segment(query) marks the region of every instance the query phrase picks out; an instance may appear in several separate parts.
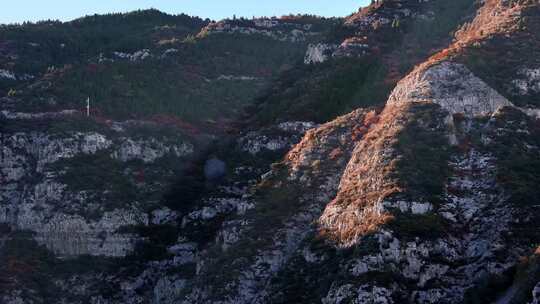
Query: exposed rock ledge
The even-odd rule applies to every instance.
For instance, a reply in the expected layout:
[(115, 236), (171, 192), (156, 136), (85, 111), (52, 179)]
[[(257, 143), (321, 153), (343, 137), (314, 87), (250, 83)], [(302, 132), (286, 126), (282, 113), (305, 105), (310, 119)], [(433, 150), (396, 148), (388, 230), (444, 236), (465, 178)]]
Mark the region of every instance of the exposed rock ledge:
[(130, 138), (121, 138), (122, 143), (112, 155), (115, 158), (124, 162), (137, 159), (147, 163), (151, 163), (164, 156), (169, 153), (170, 153), (178, 157), (186, 156), (194, 152), (194, 147), (191, 143), (168, 144), (159, 141), (153, 138), (146, 140), (134, 140)]
[(520, 108), (520, 110), (521, 110), (528, 115), (535, 118), (540, 119), (540, 109), (538, 108)]
[(66, 116), (75, 115), (81, 112), (73, 109), (67, 109), (69, 110), (64, 110), (56, 112), (29, 113), (23, 112), (14, 112), (3, 110), (5, 111), (0, 111), (0, 118), (11, 120), (17, 120), (17, 119), (21, 120), (44, 119), (51, 119)]
[(451, 62), (444, 62), (425, 68), (418, 69), (399, 82), (389, 98), (388, 103), (390, 104), (414, 102), (432, 102), (440, 105), (452, 114), (460, 113), (470, 117), (482, 115), (489, 115), (493, 113), (498, 109), (505, 106), (513, 106), (513, 104), (477, 77), (468, 69), (464, 65)]
[(327, 61), (329, 57), (331, 57), (333, 52), (335, 51), (337, 47), (336, 45), (332, 45), (319, 43), (320, 44), (311, 44), (309, 45), (305, 55), (304, 62), (306, 64), (312, 64), (321, 63)]
[(148, 219), (147, 215), (135, 210), (116, 210), (112, 212), (106, 212), (99, 221), (91, 222), (80, 216), (74, 215), (57, 214), (45, 225), (39, 224), (34, 227), (33, 231), (37, 231), (36, 239), (40, 244), (44, 244), (57, 254), (68, 256), (89, 255), (115, 257), (122, 257), (132, 251), (139, 237), (128, 233), (118, 233), (118, 229), (132, 225), (148, 225)]

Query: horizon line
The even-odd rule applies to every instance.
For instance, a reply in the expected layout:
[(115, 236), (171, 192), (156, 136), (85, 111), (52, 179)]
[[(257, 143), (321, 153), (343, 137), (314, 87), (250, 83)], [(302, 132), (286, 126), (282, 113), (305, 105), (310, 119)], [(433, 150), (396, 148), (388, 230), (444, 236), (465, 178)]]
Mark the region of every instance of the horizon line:
[(310, 13), (288, 13), (276, 15), (264, 15), (258, 16), (254, 15), (250, 16), (239, 14), (234, 14), (231, 16), (227, 16), (222, 18), (216, 19), (209, 17), (205, 17), (183, 12), (175, 13), (177, 12), (170, 12), (153, 7), (143, 8), (120, 11), (100, 12), (85, 14), (77, 17), (55, 18), (50, 18), (31, 20), (26, 20), (14, 22), (4, 22), (0, 21), (0, 26), (14, 26), (28, 24), (34, 24), (50, 22), (70, 23), (84, 18), (96, 16), (119, 15), (123, 15), (140, 12), (149, 11), (154, 11), (171, 16), (179, 16), (184, 15), (193, 18), (197, 18), (214, 22), (225, 20), (230, 20), (234, 18), (241, 18), (250, 19), (254, 18), (259, 19), (270, 18), (279, 18), (287, 16), (311, 16), (328, 19), (335, 18), (345, 18), (355, 13), (354, 11), (347, 15), (343, 16), (328, 16)]

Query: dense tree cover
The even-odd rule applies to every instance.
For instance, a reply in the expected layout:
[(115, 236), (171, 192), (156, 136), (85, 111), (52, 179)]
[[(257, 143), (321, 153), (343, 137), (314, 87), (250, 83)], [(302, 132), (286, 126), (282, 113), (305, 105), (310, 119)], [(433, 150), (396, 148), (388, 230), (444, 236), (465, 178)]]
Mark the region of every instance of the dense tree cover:
[[(235, 116), (243, 106), (251, 102), (276, 75), (301, 61), (308, 41), (299, 43), (280, 41), (260, 35), (224, 34), (196, 38), (198, 32), (211, 21), (184, 15), (172, 16), (153, 10), (145, 10), (131, 13), (89, 16), (66, 23), (55, 21), (2, 26), (0, 32), (0, 66), (13, 71), (18, 75), (30, 74), (37, 77), (20, 82), (0, 78), (0, 92), (21, 100), (18, 105), (20, 111), (53, 111), (59, 108), (83, 108), (87, 97), (91, 97), (93, 114), (118, 119), (145, 117), (164, 114), (176, 116), (182, 120), (193, 122), (214, 121)], [(127, 55), (147, 49), (149, 56), (143, 59), (133, 60), (119, 56), (118, 51)], [(295, 23), (318, 19), (314, 17), (297, 16), (289, 22)], [(334, 22), (321, 20), (322, 24)]]
[[(268, 19), (279, 22), (274, 25), (274, 29), (281, 30), (289, 30), (293, 27), (300, 27), (307, 25), (310, 30), (317, 32), (326, 32), (333, 26), (341, 25), (342, 21), (342, 18), (332, 17), (334, 18), (327, 18), (319, 16), (307, 14), (291, 14), (278, 17), (272, 17)], [(242, 17), (240, 18), (226, 19), (227, 23), (238, 26), (253, 26), (254, 18), (250, 19)]]
[(258, 123), (269, 123), (281, 119), (298, 119), (310, 121), (324, 122), (332, 119), (339, 115), (349, 112), (359, 107), (367, 107), (383, 103), (392, 87), (382, 82), (385, 76), (385, 66), (376, 58), (371, 57), (361, 59), (345, 58), (314, 66), (298, 66), (282, 74), (278, 82), (258, 99), (258, 103), (249, 109)]
[(103, 53), (115, 51), (132, 52), (150, 45), (163, 34), (172, 34), (182, 37), (197, 32), (210, 21), (184, 15), (170, 15), (154, 10), (145, 10), (124, 14), (93, 15), (81, 18), (70, 22), (48, 21), (10, 25), (4, 25), (0, 27), (0, 53), (5, 49), (14, 50), (16, 55), (19, 59), (15, 61), (14, 71), (29, 73), (35, 73), (40, 72), (52, 65), (60, 66), (66, 63), (83, 62), (90, 57)]
[(165, 59), (155, 58), (162, 55), (153, 53), (153, 58), (138, 62), (120, 60), (99, 64), (85, 63), (68, 66), (55, 72), (50, 86), (21, 90), (20, 96), (25, 100), (29, 111), (49, 106), (42, 100), (49, 98), (55, 99), (54, 106), (82, 108), (88, 95), (91, 99), (93, 111), (110, 117), (125, 118), (163, 114), (175, 115), (186, 120), (197, 121), (230, 117), (251, 101), (273, 76), (288, 65), (302, 58), (304, 50), (284, 42), (278, 42), (265, 38), (246, 36), (234, 37), (235, 44), (231, 43), (232, 37), (224, 36), (212, 36), (193, 44), (182, 44), (178, 46), (178, 52)]
[[(398, 80), (412, 70), (416, 64), (424, 61), (437, 49), (448, 45), (453, 36), (452, 30), (473, 14), (475, 5), (468, 0), (457, 0), (444, 2), (438, 1), (427, 4), (437, 18), (417, 18), (401, 22), (398, 28), (382, 28), (364, 35), (370, 35), (369, 44), (377, 49), (372, 54), (358, 59), (351, 58), (337, 59), (315, 66), (299, 66), (284, 73), (277, 83), (258, 99), (259, 103), (250, 110), (257, 116), (257, 122), (270, 123), (276, 120), (291, 118), (324, 122), (351, 111), (359, 107), (366, 107), (383, 104)], [(353, 26), (344, 26), (340, 23), (328, 26), (325, 38), (326, 43), (339, 44), (345, 39), (358, 36), (357, 28)]]
[(438, 106), (433, 104), (419, 104), (410, 109), (411, 113), (410, 121), (399, 134), (396, 148), (400, 155), (400, 159), (396, 160), (398, 172), (396, 178), (398, 179), (400, 188), (405, 189), (405, 194), (407, 198), (415, 201), (428, 201), (434, 203), (438, 203), (445, 192), (445, 186), (450, 175), (450, 168), (448, 164), (450, 160), (451, 151), (446, 132), (446, 124), (440, 123), (445, 121), (446, 113), (440, 110)]

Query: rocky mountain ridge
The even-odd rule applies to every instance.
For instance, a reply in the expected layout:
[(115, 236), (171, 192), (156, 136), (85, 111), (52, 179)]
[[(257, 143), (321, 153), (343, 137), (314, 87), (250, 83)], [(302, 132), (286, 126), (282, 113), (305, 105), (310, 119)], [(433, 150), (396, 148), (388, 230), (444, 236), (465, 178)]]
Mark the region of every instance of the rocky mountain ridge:
[[(540, 275), (538, 264), (538, 185), (540, 165), (540, 128), (536, 95), (538, 57), (523, 54), (536, 54), (540, 21), (539, 6), (535, 1), (466, 1), (459, 11), (475, 13), (452, 21), (455, 41), (445, 38), (433, 42), (433, 52), (417, 53), (404, 66), (413, 70), (385, 74), (385, 81), (396, 83), (382, 104), (362, 107), (321, 124), (288, 119), (297, 112), (275, 112), (278, 119), (237, 125), (246, 129), (203, 154), (201, 138), (190, 134), (167, 133), (155, 125), (112, 123), (91, 125), (90, 131), (76, 133), (71, 129), (49, 128), (44, 133), (20, 132), (29, 127), (20, 121), (64, 118), (53, 114), (3, 114), (2, 126), (19, 132), (2, 134), (2, 173), (12, 185), (1, 190), (10, 209), (4, 213), (0, 253), (9, 262), (1, 266), (7, 275), (0, 279), (2, 302), (44, 303), (54, 297), (65, 303), (537, 303)], [(381, 1), (345, 19), (341, 28), (329, 34), (328, 40), (364, 36), (368, 52), (348, 52), (342, 59), (329, 44), (304, 45), (307, 56), (293, 76), (284, 74), (280, 84), (290, 91), (298, 90), (299, 78), (319, 78), (321, 73), (341, 68), (340, 63), (363, 65), (361, 60), (379, 58), (391, 70), (399, 60), (389, 38), (403, 37), (398, 46), (408, 46), (418, 29), (418, 20), (443, 18), (444, 1), (386, 1)], [(78, 182), (86, 183), (93, 176), (109, 180), (98, 188), (72, 191), (71, 195), (97, 195), (100, 199), (68, 198), (57, 179), (76, 181), (82, 165), (68, 161), (78, 157), (118, 171), (119, 177), (91, 172)], [(55, 271), (48, 265), (63, 266), (47, 253), (35, 258), (22, 249), (41, 244), (58, 255), (70, 255), (79, 272)], [(204, 178), (204, 169), (210, 160), (224, 160), (230, 171), (219, 182)], [(185, 165), (179, 180), (167, 191), (166, 171), (174, 178), (171, 166)], [(16, 231), (20, 222), (32, 224), (34, 245)], [(52, 215), (52, 223), (65, 223), (57, 217), (71, 218), (71, 224), (50, 228), (35, 217)], [(271, 91), (260, 107), (268, 109), (274, 93), (293, 108), (287, 94)], [(247, 21), (255, 28), (273, 28), (272, 18)], [(102, 256), (93, 267), (85, 269), (81, 254)], [(109, 193), (118, 190), (136, 189), (134, 196), (116, 198)], [(98, 218), (85, 214), (86, 224), (76, 213), (98, 207)], [(228, 35), (225, 21), (208, 36)], [(120, 256), (110, 265), (103, 256)], [(44, 289), (39, 280), (54, 281)], [(492, 64), (501, 72), (490, 74)], [(75, 228), (80, 234), (66, 233)]]

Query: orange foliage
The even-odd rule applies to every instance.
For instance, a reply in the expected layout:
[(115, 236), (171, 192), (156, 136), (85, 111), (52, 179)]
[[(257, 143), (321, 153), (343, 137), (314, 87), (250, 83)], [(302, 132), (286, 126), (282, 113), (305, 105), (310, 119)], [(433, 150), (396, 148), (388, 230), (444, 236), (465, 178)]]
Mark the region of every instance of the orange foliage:
[(355, 126), (352, 131), (352, 135), (351, 136), (353, 141), (357, 141), (363, 138), (369, 131), (371, 127), (375, 124), (379, 122), (379, 117), (376, 111), (369, 111), (365, 116), (361, 125)]
[(332, 160), (334, 160), (338, 158), (343, 155), (343, 151), (338, 147), (331, 151), (330, 155), (329, 153), (329, 158)]

